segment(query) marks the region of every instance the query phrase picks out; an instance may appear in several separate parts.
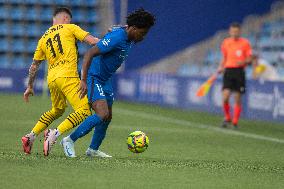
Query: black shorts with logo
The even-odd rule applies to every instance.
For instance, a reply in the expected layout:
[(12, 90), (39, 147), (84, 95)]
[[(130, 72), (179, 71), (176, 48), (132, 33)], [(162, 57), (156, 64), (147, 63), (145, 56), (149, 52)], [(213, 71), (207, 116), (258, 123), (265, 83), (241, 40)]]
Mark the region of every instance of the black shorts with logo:
[(235, 92), (239, 92), (243, 94), (245, 93), (246, 85), (246, 81), (245, 72), (244, 68), (226, 68), (223, 77), (223, 89), (230, 89), (230, 90)]

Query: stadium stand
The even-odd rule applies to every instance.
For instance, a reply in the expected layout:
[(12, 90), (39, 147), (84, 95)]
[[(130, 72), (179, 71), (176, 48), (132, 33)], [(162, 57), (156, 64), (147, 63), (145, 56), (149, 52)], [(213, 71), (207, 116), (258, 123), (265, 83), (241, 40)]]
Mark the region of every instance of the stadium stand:
[[(272, 5), (270, 13), (260, 16), (256, 16), (252, 15), (247, 17), (242, 24), (243, 32), (243, 36), (249, 39), (255, 52), (263, 59), (267, 61), (272, 65), (277, 67), (277, 71), (281, 76), (280, 80), (284, 80), (284, 27), (283, 29), (284, 21), (284, 2), (278, 2)], [(227, 31), (219, 31), (211, 38), (189, 47), (172, 55), (141, 69), (144, 73), (155, 72), (160, 72), (185, 76), (207, 76), (213, 73), (216, 69), (221, 59), (220, 46), (221, 42), (227, 35)], [(251, 72), (250, 68), (247, 72)]]
[[(8, 0), (10, 1), (0, 0), (0, 68), (22, 68), (29, 67), (32, 60), (34, 51), (38, 40), (41, 36), (50, 26), (52, 22), (52, 17), (53, 9), (57, 6), (66, 6), (70, 7), (73, 13), (73, 23), (80, 25), (84, 29), (90, 32), (94, 35), (98, 35), (98, 27), (99, 17), (97, 13), (98, 7), (98, 0), (43, 0), (39, 1), (35, 0)], [(86, 45), (78, 44), (80, 57), (87, 48)]]

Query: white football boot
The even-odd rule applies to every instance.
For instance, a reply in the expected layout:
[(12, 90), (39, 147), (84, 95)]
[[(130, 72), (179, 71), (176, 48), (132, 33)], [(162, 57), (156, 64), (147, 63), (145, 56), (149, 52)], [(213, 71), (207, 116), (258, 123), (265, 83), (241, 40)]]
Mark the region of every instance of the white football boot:
[(44, 146), (43, 151), (45, 156), (48, 156), (51, 150), (51, 148), (56, 142), (58, 131), (55, 129), (47, 129), (46, 131), (45, 129), (44, 136)]
[(88, 148), (86, 152), (86, 155), (90, 157), (95, 157), (106, 158), (110, 158), (113, 157), (105, 153), (98, 150), (94, 150), (90, 148)]
[(72, 158), (76, 157), (75, 152), (74, 146), (74, 142), (72, 140), (68, 135), (67, 137), (63, 138), (60, 143), (62, 145), (64, 152), (66, 156)]

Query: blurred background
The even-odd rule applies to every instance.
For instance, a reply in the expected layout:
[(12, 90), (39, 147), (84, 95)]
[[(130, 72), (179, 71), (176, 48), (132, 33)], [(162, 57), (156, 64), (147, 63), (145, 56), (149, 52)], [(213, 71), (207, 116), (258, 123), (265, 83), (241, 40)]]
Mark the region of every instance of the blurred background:
[[(250, 119), (256, 119), (284, 122), (284, 1), (268, 0), (228, 0), (200, 0), (196, 1), (188, 0), (154, 0), (133, 1), (123, 0), (43, 0), (39, 1), (33, 0), (0, 0), (0, 93), (20, 93), (24, 91), (29, 68), (37, 42), (41, 36), (52, 24), (52, 12), (56, 6), (69, 6), (73, 13), (73, 22), (94, 35), (100, 37), (112, 24), (125, 24), (125, 18), (129, 12), (141, 7), (152, 12), (156, 15), (157, 23), (151, 30), (143, 42), (134, 46), (125, 64), (118, 74), (113, 79), (117, 99), (137, 102), (158, 104), (164, 106), (217, 113), (221, 114), (221, 79), (217, 81), (208, 95), (203, 98), (197, 98), (194, 94), (202, 82), (215, 71), (221, 59), (220, 44), (227, 35), (227, 29), (230, 23), (236, 21), (241, 23), (244, 37), (248, 38), (252, 45), (260, 65), (257, 76), (253, 74), (255, 68), (251, 67), (247, 68), (248, 88), (244, 103), (244, 117)], [(46, 88), (44, 84), (45, 64), (42, 64), (35, 86), (37, 94), (46, 93)], [(84, 53), (89, 46), (78, 43), (81, 60)]]

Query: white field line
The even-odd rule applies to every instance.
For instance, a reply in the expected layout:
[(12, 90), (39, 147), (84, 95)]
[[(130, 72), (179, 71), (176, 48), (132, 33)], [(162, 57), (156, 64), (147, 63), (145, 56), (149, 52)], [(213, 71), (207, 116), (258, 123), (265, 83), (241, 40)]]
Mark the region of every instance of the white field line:
[(187, 126), (204, 129), (207, 129), (215, 132), (244, 137), (253, 139), (266, 141), (284, 144), (284, 140), (277, 138), (269, 137), (261, 135), (249, 133), (239, 132), (241, 131), (229, 130), (211, 126), (209, 125), (191, 122), (186, 120), (182, 120), (168, 117), (160, 115), (156, 115), (139, 111), (127, 110), (119, 108), (120, 109), (114, 109), (115, 113), (129, 116), (133, 116), (145, 119), (153, 120), (166, 123), (169, 123), (177, 125)]

